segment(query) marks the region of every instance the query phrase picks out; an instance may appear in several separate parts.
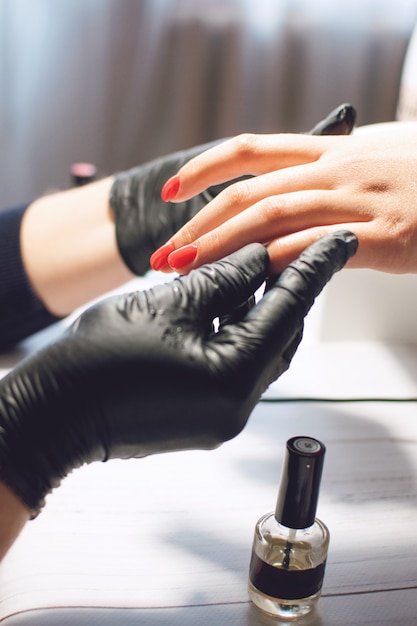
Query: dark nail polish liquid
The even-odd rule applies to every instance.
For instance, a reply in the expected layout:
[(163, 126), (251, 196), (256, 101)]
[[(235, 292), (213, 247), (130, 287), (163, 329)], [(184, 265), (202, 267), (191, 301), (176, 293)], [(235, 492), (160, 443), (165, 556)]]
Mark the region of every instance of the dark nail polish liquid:
[(275, 512), (263, 516), (256, 524), (249, 573), (249, 597), (255, 605), (268, 614), (288, 620), (293, 620), (308, 614), (314, 607), (320, 596), (324, 575), (329, 542), (329, 531), (323, 523), (315, 517), (325, 449), (322, 443), (309, 437), (294, 437), (287, 442), (287, 448)]

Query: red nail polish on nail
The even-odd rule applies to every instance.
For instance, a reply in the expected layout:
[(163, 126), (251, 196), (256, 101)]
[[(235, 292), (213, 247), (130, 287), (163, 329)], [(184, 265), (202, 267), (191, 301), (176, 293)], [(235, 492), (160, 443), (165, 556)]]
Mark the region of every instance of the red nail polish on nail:
[(178, 175), (175, 175), (169, 179), (164, 185), (161, 191), (161, 197), (163, 201), (167, 202), (171, 200), (175, 197), (178, 192), (180, 185), (180, 179)]
[(190, 244), (192, 245), (187, 245), (174, 251), (170, 254), (168, 258), (168, 262), (170, 267), (175, 270), (180, 269), (190, 264), (196, 258), (198, 249), (196, 244)]
[(151, 255), (150, 260), (150, 265), (153, 270), (158, 271), (169, 267), (168, 262), (168, 257), (175, 249), (173, 242), (169, 242), (162, 246)]

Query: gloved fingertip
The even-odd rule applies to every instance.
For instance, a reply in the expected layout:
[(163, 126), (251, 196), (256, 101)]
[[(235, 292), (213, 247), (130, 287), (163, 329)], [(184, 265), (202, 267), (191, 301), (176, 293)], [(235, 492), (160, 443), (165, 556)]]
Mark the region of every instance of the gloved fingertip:
[(290, 266), (293, 266), (299, 262), (307, 262), (313, 265), (320, 264), (327, 259), (325, 266), (333, 273), (342, 269), (350, 258), (356, 253), (358, 246), (358, 239), (354, 233), (346, 229), (328, 233), (318, 239), (312, 244), (300, 255), (299, 259), (294, 261)]
[(346, 104), (341, 105), (339, 109), (339, 119), (345, 123), (347, 131), (346, 134), (350, 134), (355, 126), (357, 116), (357, 112), (355, 107), (349, 103), (344, 103)]
[(299, 299), (307, 303), (312, 303), (316, 297), (334, 274), (342, 269), (350, 258), (354, 255), (358, 247), (358, 239), (354, 233), (346, 229), (342, 229), (328, 233), (317, 240), (302, 252), (300, 256), (291, 263), (281, 274), (275, 284), (271, 285), (270, 291), (277, 286), (284, 286), (286, 290), (298, 295)]
[(359, 242), (357, 236), (353, 232), (345, 229), (334, 232), (331, 236), (336, 240), (341, 242), (345, 253), (345, 258), (343, 264), (344, 266), (348, 260), (356, 254), (358, 248)]
[(355, 109), (350, 103), (344, 103), (329, 113), (327, 117), (314, 126), (314, 128), (307, 134), (316, 135), (347, 135), (351, 134), (354, 128), (357, 114)]

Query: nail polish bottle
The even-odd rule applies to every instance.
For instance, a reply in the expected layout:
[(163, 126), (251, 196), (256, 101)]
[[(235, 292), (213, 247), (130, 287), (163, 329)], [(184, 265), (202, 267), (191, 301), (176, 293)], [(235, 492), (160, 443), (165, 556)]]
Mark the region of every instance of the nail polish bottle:
[(77, 187), (83, 186), (94, 181), (97, 175), (97, 169), (95, 165), (91, 163), (85, 162), (76, 162), (71, 165), (70, 174), (72, 186)]
[(275, 512), (266, 514), (258, 520), (255, 529), (249, 572), (249, 596), (252, 602), (265, 613), (287, 620), (295, 620), (309, 613), (314, 607), (320, 596), (324, 575), (330, 535), (328, 529), (316, 516), (317, 505), (325, 451), (324, 443), (310, 437), (298, 436), (287, 441)]

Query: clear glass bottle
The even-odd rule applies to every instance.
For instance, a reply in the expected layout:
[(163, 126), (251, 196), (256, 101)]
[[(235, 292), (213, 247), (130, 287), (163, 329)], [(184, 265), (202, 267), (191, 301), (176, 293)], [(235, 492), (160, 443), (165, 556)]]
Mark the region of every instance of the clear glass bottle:
[(324, 575), (330, 535), (326, 525), (316, 518), (316, 512), (325, 451), (325, 445), (314, 438), (302, 436), (288, 439), (275, 512), (266, 514), (258, 520), (255, 530), (249, 574), (249, 597), (256, 606), (268, 614), (287, 620), (294, 620), (311, 612), (320, 596)]

